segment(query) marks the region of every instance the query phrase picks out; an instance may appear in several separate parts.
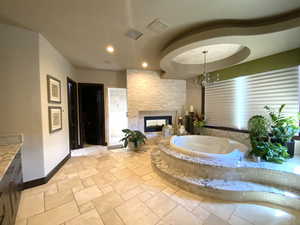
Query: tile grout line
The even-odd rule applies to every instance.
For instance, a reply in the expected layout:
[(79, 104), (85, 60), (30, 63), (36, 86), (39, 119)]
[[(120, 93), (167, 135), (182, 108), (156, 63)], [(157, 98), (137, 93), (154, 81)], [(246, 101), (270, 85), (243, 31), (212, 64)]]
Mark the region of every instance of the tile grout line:
[(113, 210), (120, 219), (124, 225), (127, 225), (122, 217), (121, 217), (116, 209), (117, 208), (113, 208)]

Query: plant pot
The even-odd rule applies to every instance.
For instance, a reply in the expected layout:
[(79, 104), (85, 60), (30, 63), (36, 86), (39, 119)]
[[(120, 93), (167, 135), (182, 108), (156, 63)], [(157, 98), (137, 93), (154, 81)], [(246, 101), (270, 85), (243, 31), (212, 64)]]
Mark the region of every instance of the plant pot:
[(260, 163), (261, 161), (261, 157), (260, 156), (252, 155), (253, 162), (254, 160), (255, 162)]
[(270, 142), (273, 143), (279, 143), (279, 141), (275, 138), (271, 137), (273, 138), (270, 138)]
[(201, 131), (201, 127), (196, 127), (194, 126), (193, 130), (193, 134), (200, 135)]
[(138, 151), (140, 150), (139, 146), (140, 147), (138, 144), (137, 148), (133, 142), (129, 142), (127, 148), (129, 151)]
[(294, 140), (291, 141), (286, 143), (287, 150), (291, 158), (295, 157), (294, 156), (295, 142)]

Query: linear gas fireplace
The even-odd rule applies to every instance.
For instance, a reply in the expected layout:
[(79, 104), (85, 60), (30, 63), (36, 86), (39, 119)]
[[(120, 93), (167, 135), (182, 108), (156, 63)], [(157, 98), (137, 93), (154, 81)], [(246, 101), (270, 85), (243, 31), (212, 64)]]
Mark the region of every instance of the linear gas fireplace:
[(162, 127), (165, 125), (172, 124), (172, 116), (145, 116), (144, 119), (144, 132), (157, 132), (162, 131)]

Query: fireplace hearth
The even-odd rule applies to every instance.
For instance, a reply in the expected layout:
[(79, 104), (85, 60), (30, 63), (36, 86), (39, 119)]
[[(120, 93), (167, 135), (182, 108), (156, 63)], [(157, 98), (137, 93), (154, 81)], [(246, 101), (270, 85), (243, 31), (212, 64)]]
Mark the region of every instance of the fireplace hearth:
[(162, 131), (162, 127), (165, 125), (166, 125), (172, 124), (172, 116), (145, 116), (144, 119), (144, 132), (158, 132)]

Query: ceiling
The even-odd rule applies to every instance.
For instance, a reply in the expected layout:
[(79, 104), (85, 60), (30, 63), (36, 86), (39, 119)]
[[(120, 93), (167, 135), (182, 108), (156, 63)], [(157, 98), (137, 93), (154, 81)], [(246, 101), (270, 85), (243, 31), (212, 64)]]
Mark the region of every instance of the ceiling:
[(178, 55), (172, 60), (176, 62), (176, 63), (187, 64), (204, 64), (204, 53), (206, 58), (205, 62), (208, 63), (218, 61), (231, 56), (235, 54), (245, 47), (239, 44), (213, 44), (215, 45), (210, 45), (197, 47), (186, 51)]
[[(42, 33), (74, 66), (86, 68), (115, 70), (134, 69), (140, 68), (143, 61), (149, 62), (149, 69), (160, 70), (160, 61), (162, 57), (162, 50), (174, 40), (188, 32), (208, 22), (227, 19), (233, 19), (246, 20), (271, 16), (300, 8), (300, 0), (294, 0), (285, 1), (279, 0), (253, 0), (249, 1), (233, 0), (191, 0), (187, 1), (177, 0), (92, 0), (85, 1), (80, 0), (23, 0), (0, 0), (0, 19), (7, 23), (16, 25)], [(159, 32), (154, 32), (146, 27), (157, 17), (169, 26), (166, 30)], [(124, 35), (131, 27), (145, 34), (137, 41), (130, 39)], [(298, 43), (293, 44), (280, 45), (277, 51), (288, 50), (295, 47)], [(264, 46), (260, 45), (256, 55), (250, 59), (265, 56)], [(105, 51), (107, 45), (113, 45), (115, 49), (114, 54), (110, 54)], [(275, 35), (272, 39), (276, 40), (283, 37)], [(276, 52), (277, 45), (272, 45), (273, 52)], [(270, 43), (266, 46), (270, 48)]]

